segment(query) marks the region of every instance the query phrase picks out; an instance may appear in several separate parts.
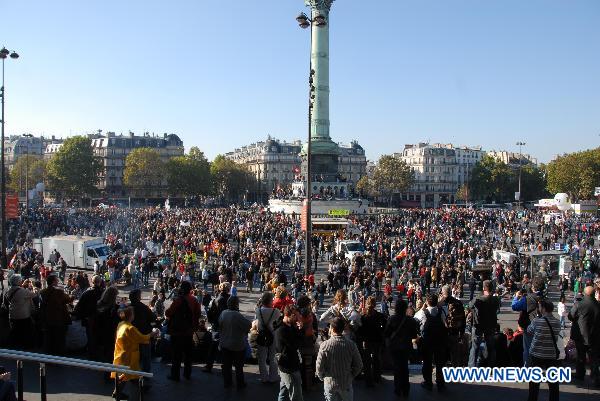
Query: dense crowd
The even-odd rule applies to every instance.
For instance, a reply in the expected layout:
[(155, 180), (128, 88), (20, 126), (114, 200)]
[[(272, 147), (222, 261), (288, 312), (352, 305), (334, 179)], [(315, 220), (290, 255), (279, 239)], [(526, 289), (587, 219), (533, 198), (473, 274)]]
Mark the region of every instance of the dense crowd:
[[(575, 357), (578, 379), (585, 375), (586, 359), (590, 361), (592, 382), (599, 385), (598, 362), (600, 358), (599, 253), (593, 242), (600, 232), (600, 221), (594, 218), (573, 216), (561, 220), (545, 219), (542, 212), (462, 209), (404, 210), (399, 213), (351, 217), (362, 234), (353, 237), (364, 245), (365, 251), (352, 257), (336, 251), (335, 242), (349, 235), (341, 232), (311, 238), (314, 252), (308, 267), (303, 259), (305, 246), (299, 216), (276, 214), (257, 208), (244, 210), (233, 207), (217, 209), (39, 209), (9, 225), (9, 269), (1, 273), (10, 284), (2, 299), (4, 317), (10, 320), (7, 344), (16, 349), (42, 348), (53, 355), (87, 348), (89, 358), (150, 371), (152, 354), (172, 363), (169, 379), (179, 382), (183, 363), (183, 378), (190, 379), (193, 362), (202, 362), (207, 373), (220, 360), (225, 388), (233, 385), (232, 368), (236, 370), (235, 385), (240, 389), (246, 386), (243, 369), (246, 360), (257, 359), (262, 384), (280, 383), (280, 400), (302, 400), (302, 389), (323, 381), (326, 400), (351, 400), (353, 378), (363, 378), (367, 386), (377, 386), (385, 366), (393, 366), (395, 394), (409, 396), (408, 363), (422, 364), (423, 388), (445, 390), (440, 366), (548, 366), (558, 359), (556, 338), (571, 320), (570, 343), (565, 347), (566, 357)], [(111, 257), (95, 266), (92, 278), (81, 272), (70, 273), (58, 250), (43, 256), (35, 249), (34, 238), (64, 233), (102, 237), (111, 248)], [(572, 259), (572, 269), (561, 276), (551, 256), (541, 262), (532, 257), (517, 257), (528, 252), (556, 249), (557, 245)], [(240, 298), (256, 290), (263, 293), (251, 319), (239, 311)], [(503, 300), (519, 315), (515, 327), (500, 327), (497, 316)], [(517, 256), (505, 262), (494, 257), (497, 249)], [(153, 292), (148, 304), (142, 302), (142, 288)], [(551, 285), (561, 294), (559, 302), (551, 302)], [(558, 385), (551, 386), (551, 400), (558, 399)], [(119, 298), (119, 289), (129, 291), (129, 299)], [(532, 382), (529, 397), (538, 391)], [(114, 396), (125, 397), (120, 387)], [(123, 383), (136, 377), (122, 376)]]

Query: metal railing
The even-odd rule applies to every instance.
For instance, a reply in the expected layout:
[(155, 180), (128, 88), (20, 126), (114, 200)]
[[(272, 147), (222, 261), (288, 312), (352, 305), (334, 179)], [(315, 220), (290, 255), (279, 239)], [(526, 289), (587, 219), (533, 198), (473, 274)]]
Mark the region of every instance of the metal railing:
[[(143, 401), (143, 390), (144, 378), (149, 378), (154, 377), (152, 373), (133, 370), (126, 366), (72, 358), (63, 357), (52, 355), (27, 352), (8, 349), (0, 349), (0, 358), (15, 360), (17, 363), (17, 393), (18, 401), (23, 401), (23, 361), (39, 362), (40, 388), (40, 396), (41, 401), (47, 401), (46, 364), (62, 365), (91, 370), (110, 373), (111, 372), (139, 376), (139, 400)], [(115, 399), (119, 401), (120, 390), (118, 384), (118, 377), (115, 377)]]

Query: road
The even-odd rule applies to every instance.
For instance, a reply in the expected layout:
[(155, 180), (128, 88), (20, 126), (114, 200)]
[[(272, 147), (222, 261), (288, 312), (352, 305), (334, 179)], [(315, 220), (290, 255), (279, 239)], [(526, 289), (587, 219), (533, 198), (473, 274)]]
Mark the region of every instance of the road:
[[(153, 386), (143, 399), (149, 401), (170, 399), (201, 400), (209, 398), (216, 400), (277, 400), (278, 385), (267, 386), (258, 382), (258, 367), (254, 365), (246, 365), (245, 370), (248, 387), (241, 391), (224, 389), (218, 363), (211, 374), (203, 373), (198, 365), (194, 367), (191, 380), (174, 383), (167, 380), (168, 366), (155, 360), (152, 367), (155, 377), (152, 381)], [(48, 388), (48, 400), (74, 401), (111, 400), (112, 383), (105, 383), (100, 373), (86, 370), (56, 366), (47, 366)], [(446, 400), (484, 398), (488, 401), (524, 400), (527, 396), (527, 384), (449, 384), (446, 393), (429, 392), (418, 386), (422, 380), (419, 366), (412, 366), (410, 380), (412, 385), (410, 398), (424, 400)], [(367, 388), (363, 381), (355, 381), (355, 400), (377, 399), (382, 401), (395, 399), (393, 392), (393, 379), (389, 371), (384, 374), (384, 381), (375, 388)], [(561, 400), (597, 400), (600, 395), (600, 390), (588, 388), (587, 383), (561, 385)], [(25, 363), (25, 399), (30, 401), (39, 398), (38, 365), (31, 363)], [(261, 292), (247, 293), (240, 288), (241, 312), (250, 318)], [(501, 327), (516, 327), (517, 314), (510, 310), (510, 299), (504, 299), (499, 317)], [(316, 385), (313, 389), (305, 394), (305, 400), (323, 400), (322, 385)], [(15, 376), (14, 361), (0, 361)], [(321, 262), (317, 274), (317, 280), (326, 271), (326, 264)], [(541, 400), (547, 399), (547, 389), (542, 385)], [(151, 293), (150, 289), (143, 289), (144, 299), (149, 299)], [(133, 397), (138, 391), (130, 386), (126, 391)], [(126, 297), (127, 289), (121, 289), (121, 294)], [(551, 297), (556, 299), (558, 294), (553, 292)]]

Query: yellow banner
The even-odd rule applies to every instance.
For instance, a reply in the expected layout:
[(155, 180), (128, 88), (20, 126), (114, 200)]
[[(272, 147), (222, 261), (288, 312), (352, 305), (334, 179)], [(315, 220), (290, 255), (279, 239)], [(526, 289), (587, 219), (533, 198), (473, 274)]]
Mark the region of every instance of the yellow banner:
[(348, 216), (350, 213), (350, 211), (345, 209), (332, 209), (331, 211), (330, 209), (328, 214), (331, 216)]

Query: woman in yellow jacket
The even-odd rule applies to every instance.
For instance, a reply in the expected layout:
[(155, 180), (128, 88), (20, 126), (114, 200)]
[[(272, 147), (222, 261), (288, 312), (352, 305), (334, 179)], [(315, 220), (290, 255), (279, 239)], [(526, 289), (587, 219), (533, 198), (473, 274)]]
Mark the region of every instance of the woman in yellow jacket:
[[(151, 337), (156, 336), (157, 332), (153, 331), (152, 333), (145, 335), (140, 332), (132, 323), (134, 319), (134, 311), (133, 307), (129, 306), (120, 309), (118, 313), (121, 320), (117, 328), (113, 364), (126, 366), (133, 370), (140, 371), (140, 355), (139, 348), (140, 344), (149, 344)], [(121, 392), (126, 381), (139, 379), (138, 376), (127, 374), (120, 374), (118, 390), (120, 399), (126, 399), (127, 395)], [(112, 372), (110, 376), (114, 379), (116, 376), (116, 372)], [(115, 390), (112, 397), (116, 397), (117, 394)]]

